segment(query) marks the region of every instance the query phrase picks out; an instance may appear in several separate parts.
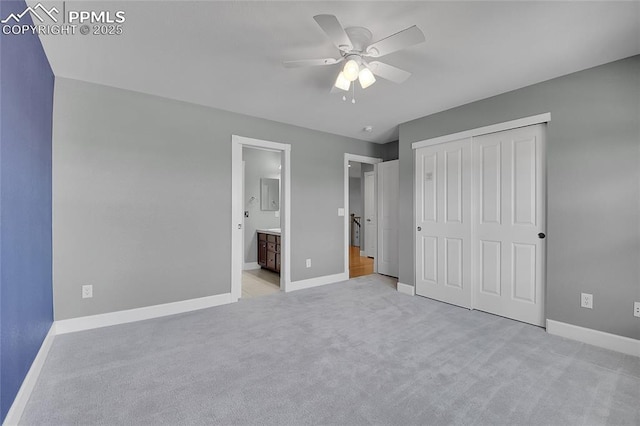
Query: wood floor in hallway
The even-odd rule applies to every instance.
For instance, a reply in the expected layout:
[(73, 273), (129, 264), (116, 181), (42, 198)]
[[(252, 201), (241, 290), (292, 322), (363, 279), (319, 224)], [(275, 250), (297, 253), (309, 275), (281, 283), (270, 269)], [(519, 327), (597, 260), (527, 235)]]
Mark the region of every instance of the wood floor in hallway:
[(350, 278), (372, 274), (373, 274), (374, 270), (374, 259), (364, 256), (360, 256), (360, 247), (354, 246), (350, 246), (349, 257), (349, 274)]

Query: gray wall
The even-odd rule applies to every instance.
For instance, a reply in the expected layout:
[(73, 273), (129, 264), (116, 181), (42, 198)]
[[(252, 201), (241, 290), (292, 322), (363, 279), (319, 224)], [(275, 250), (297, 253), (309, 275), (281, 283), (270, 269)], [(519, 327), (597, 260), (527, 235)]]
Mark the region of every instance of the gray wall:
[(243, 160), (245, 164), (244, 185), (244, 210), (249, 212), (249, 217), (244, 219), (244, 263), (257, 262), (257, 229), (262, 229), (279, 228), (281, 224), (279, 214), (277, 217), (275, 211), (265, 211), (261, 210), (261, 178), (271, 178), (280, 179), (280, 172), (279, 167), (281, 163), (281, 153), (243, 147)]
[[(343, 203), (343, 154), (347, 152), (360, 155), (380, 156), (380, 145), (144, 94), (61, 78), (55, 79), (53, 154), (53, 191), (54, 305), (56, 320), (171, 302), (230, 292), (231, 205), (231, 134), (291, 144), (292, 177), (292, 281), (344, 272), (343, 219), (336, 214)], [(82, 284), (94, 284), (94, 298), (80, 299)], [(305, 258), (312, 258), (312, 268), (305, 268)]]
[(362, 217), (363, 211), (363, 196), (361, 184), (361, 178), (357, 177), (349, 177), (349, 214), (355, 214), (355, 216)]
[(393, 141), (382, 145), (382, 150), (381, 155), (384, 161), (390, 161), (399, 159), (399, 141)]
[[(419, 119), (400, 126), (400, 221), (400, 283), (414, 284), (413, 177), (413, 161), (412, 142), (551, 111), (552, 118), (547, 132), (547, 318), (633, 338), (640, 339), (640, 319), (632, 316), (633, 300), (640, 301), (640, 55), (551, 80)], [(592, 293), (594, 297), (594, 310), (579, 308), (580, 292)]]

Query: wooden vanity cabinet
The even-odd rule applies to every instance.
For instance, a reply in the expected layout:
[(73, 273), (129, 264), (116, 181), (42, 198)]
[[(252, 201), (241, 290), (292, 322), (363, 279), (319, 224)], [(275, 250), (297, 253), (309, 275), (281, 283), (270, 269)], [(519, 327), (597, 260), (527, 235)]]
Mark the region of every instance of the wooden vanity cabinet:
[(281, 263), (281, 256), (280, 247), (281, 237), (278, 235), (267, 234), (258, 232), (258, 263), (262, 268), (274, 271), (275, 272), (280, 273)]

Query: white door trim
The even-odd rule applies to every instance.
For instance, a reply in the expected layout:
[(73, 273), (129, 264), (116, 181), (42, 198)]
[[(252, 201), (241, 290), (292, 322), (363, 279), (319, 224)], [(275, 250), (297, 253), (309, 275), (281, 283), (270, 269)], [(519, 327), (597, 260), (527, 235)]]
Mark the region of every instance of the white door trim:
[(232, 135), (232, 199), (231, 230), (232, 234), (231, 255), (231, 290), (232, 300), (237, 301), (241, 296), (241, 287), (242, 273), (244, 261), (243, 256), (243, 232), (238, 232), (238, 225), (243, 223), (243, 213), (244, 207), (242, 197), (243, 192), (242, 159), (242, 146), (279, 151), (283, 153), (283, 159), (281, 173), (282, 200), (281, 207), (281, 230), (282, 246), (281, 261), (283, 266), (281, 271), (280, 286), (282, 291), (287, 291), (291, 284), (291, 186), (291, 145), (287, 144), (250, 138), (236, 135)]
[(546, 113), (491, 125), (438, 137), (412, 143), (412, 149), (415, 150), (422, 147), (434, 145), (467, 138), (474, 137), (506, 130), (510, 130), (521, 127), (544, 123), (551, 121), (551, 112)]
[[(344, 217), (344, 271), (348, 278), (349, 270), (349, 221), (350, 217), (349, 212), (349, 161), (371, 164), (375, 165), (383, 161), (381, 158), (371, 157), (346, 153), (344, 155), (344, 208), (345, 212)], [(377, 271), (377, 256), (374, 257), (374, 271)]]

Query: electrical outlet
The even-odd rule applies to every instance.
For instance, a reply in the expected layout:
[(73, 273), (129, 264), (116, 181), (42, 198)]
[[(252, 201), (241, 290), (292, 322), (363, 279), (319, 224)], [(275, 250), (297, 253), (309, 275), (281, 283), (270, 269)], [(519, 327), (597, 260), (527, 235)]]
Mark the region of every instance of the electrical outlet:
[(634, 302), (634, 316), (636, 317), (640, 317), (640, 302)]
[(93, 286), (91, 285), (83, 285), (82, 288), (82, 298), (92, 298), (93, 296)]
[(593, 295), (591, 294), (585, 293), (581, 293), (581, 307), (587, 308), (589, 309), (593, 309)]
[(306, 268), (310, 268), (311, 266), (311, 259), (306, 259)]

